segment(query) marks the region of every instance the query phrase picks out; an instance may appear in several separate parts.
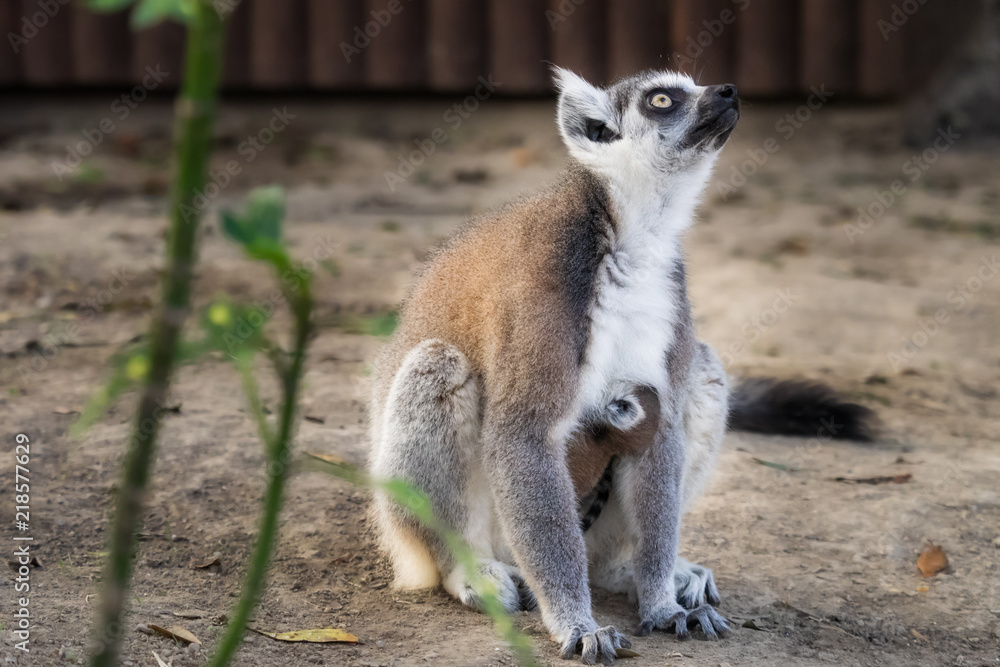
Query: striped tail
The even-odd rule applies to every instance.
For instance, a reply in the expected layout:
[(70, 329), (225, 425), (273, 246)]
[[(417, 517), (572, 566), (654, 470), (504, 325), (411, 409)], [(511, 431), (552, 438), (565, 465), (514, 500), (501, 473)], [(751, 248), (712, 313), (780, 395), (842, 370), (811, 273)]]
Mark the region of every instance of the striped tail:
[(875, 412), (864, 406), (850, 402), (830, 387), (821, 383), (803, 380), (781, 380), (769, 378), (750, 378), (740, 380), (730, 396), (729, 429), (769, 434), (810, 437), (815, 436), (844, 440), (871, 441), (878, 435), (879, 421)]

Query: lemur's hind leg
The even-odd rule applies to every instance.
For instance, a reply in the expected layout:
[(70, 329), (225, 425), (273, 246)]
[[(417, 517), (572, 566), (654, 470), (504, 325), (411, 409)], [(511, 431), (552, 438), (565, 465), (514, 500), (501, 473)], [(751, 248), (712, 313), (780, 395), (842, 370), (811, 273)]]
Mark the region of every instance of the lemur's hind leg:
[[(701, 495), (714, 468), (723, 443), (728, 415), (728, 385), (726, 373), (715, 352), (706, 344), (700, 342), (695, 367), (691, 393), (685, 415), (685, 428), (688, 442), (683, 489), (685, 511), (689, 510), (694, 501)], [(720, 599), (712, 571), (679, 557), (675, 567), (675, 580), (678, 602), (687, 609), (694, 609), (707, 603), (718, 606)]]
[[(435, 339), (422, 342), (407, 354), (393, 379), (384, 408), (372, 459), (372, 472), (378, 479), (400, 478), (428, 495), (436, 517), (449, 528), (459, 533), (470, 545), (478, 561), (478, 576), (493, 584), (504, 607), (511, 612), (534, 607), (535, 602), (517, 568), (498, 562), (494, 556), (495, 521), (488, 486), (479, 462), (480, 422), (480, 396), (476, 381), (466, 357), (455, 347)], [(470, 607), (481, 608), (481, 601), (473, 588), (474, 577), (456, 562), (451, 550), (436, 532), (424, 526), (381, 491), (375, 498), (375, 518), (383, 548), (391, 558), (397, 588), (430, 588), (442, 582), (447, 591)]]

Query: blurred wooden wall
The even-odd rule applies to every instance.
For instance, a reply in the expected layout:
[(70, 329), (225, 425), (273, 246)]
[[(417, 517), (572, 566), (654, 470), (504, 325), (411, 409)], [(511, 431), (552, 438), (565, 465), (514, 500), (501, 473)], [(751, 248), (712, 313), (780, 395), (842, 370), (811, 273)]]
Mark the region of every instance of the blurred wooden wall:
[[(965, 36), (978, 15), (981, 0), (219, 0), (232, 5), (224, 81), (227, 90), (302, 91), (466, 91), (476, 88), (478, 77), (492, 74), (505, 94), (535, 94), (550, 90), (549, 62), (568, 67), (599, 83), (648, 67), (685, 69), (702, 82), (733, 81), (752, 98), (800, 95), (818, 84), (844, 97), (895, 98), (920, 85)], [(184, 34), (180, 27), (169, 23), (132, 35), (125, 14), (95, 15), (83, 9), (81, 0), (0, 0), (0, 27), (9, 44), (0, 50), (0, 87), (61, 89), (123, 86), (140, 82), (148, 66), (169, 72), (163, 87), (175, 86), (180, 72)]]

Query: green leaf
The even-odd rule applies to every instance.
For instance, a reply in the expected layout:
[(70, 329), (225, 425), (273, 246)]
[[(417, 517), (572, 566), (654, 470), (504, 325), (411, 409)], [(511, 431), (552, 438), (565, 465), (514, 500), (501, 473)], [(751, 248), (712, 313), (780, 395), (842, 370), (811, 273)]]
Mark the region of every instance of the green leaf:
[(245, 246), (249, 246), (254, 241), (254, 235), (252, 230), (245, 224), (243, 220), (237, 217), (229, 211), (222, 211), (220, 214), (224, 234), (232, 240)]
[(282, 232), (282, 223), (285, 213), (285, 203), (283, 189), (278, 186), (270, 186), (255, 189), (250, 193), (247, 210), (244, 220), (255, 231), (257, 236), (274, 241), (280, 241)]
[(784, 472), (795, 472), (794, 468), (784, 464), (772, 462), (754, 457), (751, 459), (756, 463), (760, 465)]
[(225, 210), (220, 215), (224, 233), (233, 240), (245, 246), (251, 256), (271, 263), (283, 270), (290, 266), (281, 240), (282, 234), (282, 225), (285, 209), (283, 190), (278, 185), (254, 189), (249, 196), (245, 212), (239, 215)]
[(257, 237), (249, 244), (246, 249), (249, 256), (255, 259), (267, 262), (273, 265), (282, 273), (290, 268), (291, 264), (284, 247), (280, 242), (267, 238)]
[(139, 0), (139, 4), (133, 12), (131, 19), (133, 29), (140, 30), (156, 24), (166, 19), (171, 19), (185, 24), (194, 18), (196, 10), (195, 5), (196, 0)]
[(125, 8), (133, 2), (133, 0), (88, 0), (88, 8), (94, 11), (101, 12), (115, 12)]

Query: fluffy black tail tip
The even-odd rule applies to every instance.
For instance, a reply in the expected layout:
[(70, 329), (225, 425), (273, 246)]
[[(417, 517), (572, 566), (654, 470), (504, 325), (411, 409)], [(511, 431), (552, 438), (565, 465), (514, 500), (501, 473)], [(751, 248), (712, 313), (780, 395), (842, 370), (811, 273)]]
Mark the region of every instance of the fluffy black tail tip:
[(750, 378), (739, 381), (730, 398), (729, 429), (771, 434), (862, 441), (871, 441), (876, 438), (880, 425), (877, 415), (869, 408), (848, 401), (829, 386), (816, 382), (801, 380), (781, 380), (765, 378)]

